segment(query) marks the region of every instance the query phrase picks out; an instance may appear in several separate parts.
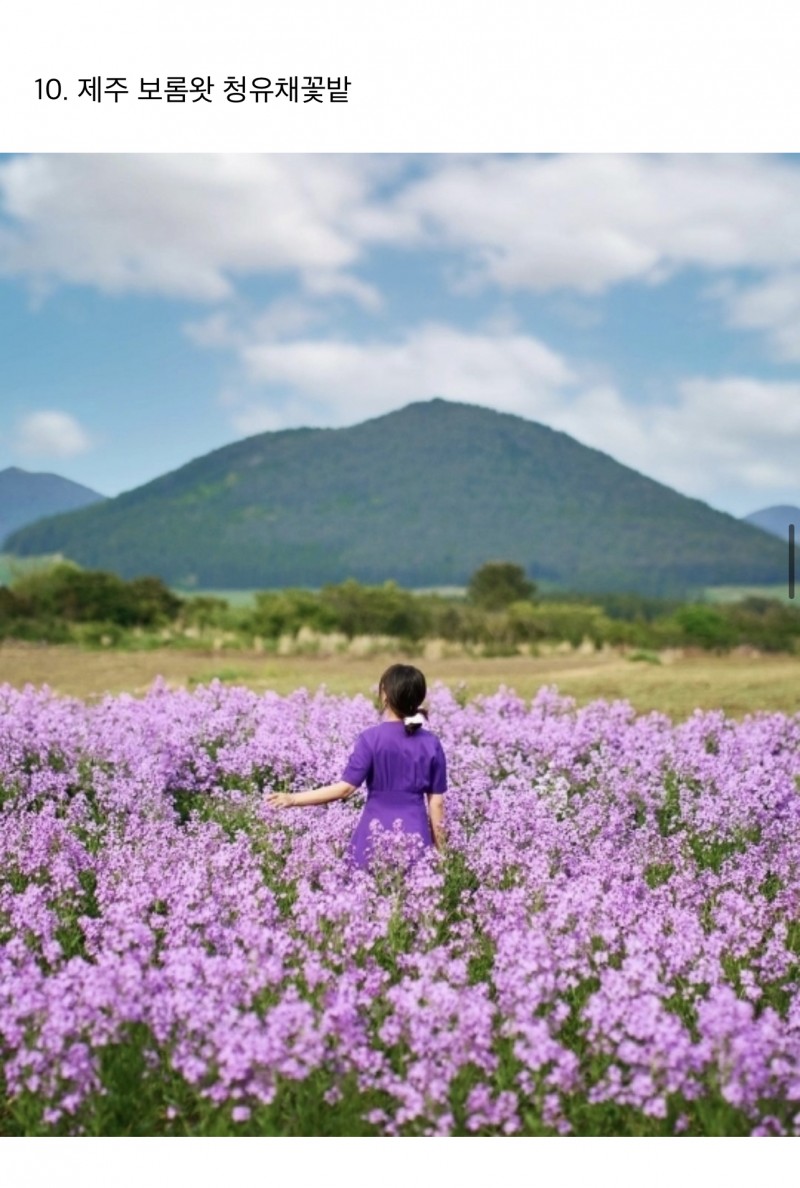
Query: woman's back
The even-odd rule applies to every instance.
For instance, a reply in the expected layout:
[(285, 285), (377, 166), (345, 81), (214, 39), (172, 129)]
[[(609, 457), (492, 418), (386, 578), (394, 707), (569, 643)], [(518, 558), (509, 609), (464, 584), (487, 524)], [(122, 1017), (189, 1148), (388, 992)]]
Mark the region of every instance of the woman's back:
[(433, 846), (434, 840), (426, 796), (443, 794), (446, 789), (446, 762), (441, 744), (435, 734), (423, 729), (407, 733), (403, 721), (388, 720), (365, 730), (357, 740), (342, 780), (357, 786), (366, 781), (368, 792), (367, 800), (351, 841), (351, 857), (358, 867), (369, 865), (375, 829), (392, 831), (397, 824), (404, 834), (418, 836), (425, 847)]
[(396, 795), (419, 796), (425, 793), (446, 791), (446, 771), (444, 755), (439, 740), (435, 734), (423, 729), (407, 734), (402, 721), (384, 721), (364, 731), (359, 737), (342, 779), (357, 785), (366, 782), (369, 793), (391, 792)]

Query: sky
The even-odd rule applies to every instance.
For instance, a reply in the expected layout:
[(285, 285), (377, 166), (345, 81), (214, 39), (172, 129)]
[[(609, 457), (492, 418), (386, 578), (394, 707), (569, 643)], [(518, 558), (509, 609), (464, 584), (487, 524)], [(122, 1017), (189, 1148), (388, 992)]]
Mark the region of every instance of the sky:
[(503, 410), (558, 429), (669, 486), (738, 516), (775, 503), (800, 504), (800, 155), (306, 155), (80, 154), (0, 155), (0, 465), (54, 472), (113, 496), (231, 442), (269, 429), (351, 425), (433, 396)]

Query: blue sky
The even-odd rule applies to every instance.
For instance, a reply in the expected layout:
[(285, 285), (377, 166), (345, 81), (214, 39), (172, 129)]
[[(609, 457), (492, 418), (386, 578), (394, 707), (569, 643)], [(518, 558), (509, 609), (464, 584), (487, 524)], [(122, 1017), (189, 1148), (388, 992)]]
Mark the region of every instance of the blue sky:
[(738, 515), (772, 503), (800, 501), (800, 158), (781, 156), (196, 155), (54, 155), (0, 156), (0, 464), (56, 472), (113, 495), (250, 433), (304, 425), (348, 425), (436, 395), (508, 411), (553, 426), (672, 487)]

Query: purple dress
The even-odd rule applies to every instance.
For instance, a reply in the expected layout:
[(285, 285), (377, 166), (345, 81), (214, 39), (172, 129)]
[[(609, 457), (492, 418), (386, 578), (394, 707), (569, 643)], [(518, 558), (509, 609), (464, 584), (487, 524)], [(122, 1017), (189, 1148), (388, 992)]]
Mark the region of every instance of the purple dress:
[(369, 864), (370, 826), (374, 821), (390, 832), (396, 819), (401, 822), (403, 833), (418, 835), (426, 846), (433, 846), (433, 839), (425, 797), (426, 793), (444, 793), (446, 789), (446, 760), (441, 744), (437, 736), (423, 728), (407, 735), (402, 721), (387, 720), (367, 729), (359, 736), (341, 779), (357, 788), (366, 780), (368, 792), (366, 803), (351, 841), (351, 856), (356, 866), (363, 868)]

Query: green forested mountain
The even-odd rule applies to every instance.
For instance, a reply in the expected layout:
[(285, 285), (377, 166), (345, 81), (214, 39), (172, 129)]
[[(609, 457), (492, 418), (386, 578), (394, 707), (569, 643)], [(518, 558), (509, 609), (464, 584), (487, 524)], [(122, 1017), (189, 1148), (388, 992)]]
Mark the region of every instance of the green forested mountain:
[(627, 590), (656, 594), (682, 594), (706, 585), (775, 583), (784, 579), (785, 547), (759, 529), (681, 495), (562, 433), (511, 415), (436, 399), (342, 429), (302, 429), (260, 434), (218, 450), (156, 480), (99, 505), (43, 521), (12, 534), (5, 547), (18, 555), (60, 552), (85, 566), (111, 569), (126, 577), (153, 573), (174, 584), (211, 588), (315, 586), (352, 577), (371, 583), (393, 579), (407, 587), (461, 584), (488, 558), (518, 562), (533, 576), (576, 590)]

